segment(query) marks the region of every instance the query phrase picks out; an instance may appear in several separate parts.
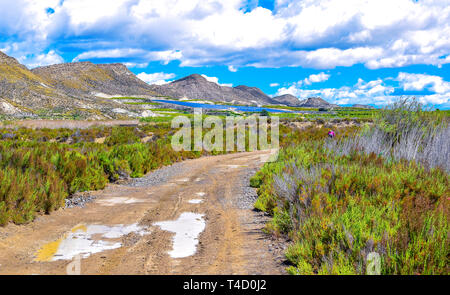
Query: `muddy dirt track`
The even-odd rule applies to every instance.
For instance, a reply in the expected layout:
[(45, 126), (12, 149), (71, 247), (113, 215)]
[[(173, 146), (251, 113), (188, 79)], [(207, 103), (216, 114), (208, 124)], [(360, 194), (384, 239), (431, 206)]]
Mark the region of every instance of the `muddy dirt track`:
[(79, 258), (81, 274), (283, 274), (285, 267), (282, 263), (282, 249), (274, 248), (274, 242), (261, 231), (267, 219), (262, 213), (251, 210), (255, 195), (248, 189), (248, 177), (268, 159), (269, 151), (260, 151), (201, 158), (180, 163), (126, 184), (110, 184), (104, 190), (91, 193), (96, 198), (84, 206), (58, 210), (49, 215), (41, 215), (32, 223), (20, 226), (11, 224), (0, 229), (0, 274), (66, 274), (68, 265)]

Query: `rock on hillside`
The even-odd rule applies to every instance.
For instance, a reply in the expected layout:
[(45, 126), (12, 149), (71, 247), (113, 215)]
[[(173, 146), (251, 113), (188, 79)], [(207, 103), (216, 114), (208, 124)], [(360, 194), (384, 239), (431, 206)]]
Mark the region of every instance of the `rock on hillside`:
[(233, 87), (222, 86), (215, 83), (207, 81), (203, 76), (196, 74), (191, 75), (164, 85), (151, 85), (152, 90), (162, 95), (178, 99), (180, 98), (197, 99), (221, 102), (226, 102), (238, 104), (247, 104), (245, 105), (257, 104), (261, 105), (274, 103), (272, 99), (257, 88), (244, 86)]
[(145, 96), (152, 96), (156, 94), (150, 90), (149, 85), (138, 78), (122, 64), (94, 64), (90, 62), (77, 62), (73, 63), (66, 63), (36, 68), (31, 71), (44, 79), (48, 83), (61, 90), (72, 95), (97, 96), (103, 97), (116, 96), (132, 96), (136, 95)]

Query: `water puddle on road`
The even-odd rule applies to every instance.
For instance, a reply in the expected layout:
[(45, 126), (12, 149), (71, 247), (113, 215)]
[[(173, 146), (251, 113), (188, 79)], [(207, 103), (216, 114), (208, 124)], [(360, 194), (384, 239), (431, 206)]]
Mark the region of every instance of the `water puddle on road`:
[(188, 182), (189, 180), (189, 178), (181, 178), (183, 179), (178, 179), (175, 181), (180, 182)]
[(193, 204), (198, 204), (203, 202), (205, 200), (201, 199), (192, 199), (188, 201), (188, 203)]
[(196, 247), (198, 243), (198, 237), (201, 232), (205, 229), (205, 221), (203, 218), (204, 214), (199, 214), (190, 212), (182, 213), (178, 219), (173, 221), (168, 221), (158, 222), (153, 225), (159, 226), (163, 230), (164, 230), (176, 233), (173, 239), (173, 249), (167, 253), (173, 258), (180, 258), (187, 257), (193, 255), (196, 251)]
[(120, 248), (123, 244), (117, 241), (113, 241), (110, 239), (118, 239), (131, 233), (135, 233), (142, 236), (148, 232), (142, 227), (136, 224), (108, 226), (104, 225), (86, 225), (82, 224), (75, 227), (69, 232), (65, 233), (60, 239), (45, 245), (36, 253), (35, 261), (42, 261), (72, 260), (76, 256), (80, 254), (82, 258), (86, 258), (93, 254), (109, 250)]
[(227, 165), (222, 165), (222, 167), (226, 167), (231, 169), (235, 169), (244, 167), (248, 167), (248, 165), (238, 165), (231, 164)]
[(241, 167), (241, 165), (225, 165), (228, 167), (232, 169), (235, 169)]

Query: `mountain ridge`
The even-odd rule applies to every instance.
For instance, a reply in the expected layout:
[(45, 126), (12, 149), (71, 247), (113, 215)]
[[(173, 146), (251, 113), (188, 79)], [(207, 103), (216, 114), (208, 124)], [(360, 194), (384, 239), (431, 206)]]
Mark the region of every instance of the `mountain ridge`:
[(285, 94), (279, 96), (273, 97), (273, 101), (274, 100), (280, 104), (287, 105), (287, 106), (298, 107), (300, 104), (300, 99), (290, 94)]
[(57, 88), (73, 95), (91, 95), (96, 96), (98, 93), (111, 96), (122, 95), (122, 96), (131, 94), (152, 96), (156, 94), (150, 90), (150, 86), (138, 78), (122, 64), (117, 63), (109, 64), (94, 64), (90, 62), (77, 62), (73, 63), (65, 63), (36, 68), (30, 70), (46, 80)]
[[(76, 87), (61, 87), (58, 83), (63, 84), (60, 80), (56, 79), (51, 79), (46, 75), (41, 72), (43, 67), (30, 70), (25, 66), (21, 64), (14, 58), (0, 52), (0, 115), (19, 118), (30, 117), (59, 117), (76, 116), (81, 118), (100, 119), (122, 118), (124, 114), (137, 116), (142, 110), (134, 106), (123, 105), (110, 99), (101, 98), (82, 91), (85, 86), (79, 87), (81, 90)], [(66, 64), (45, 67), (47, 71), (54, 71), (56, 76), (60, 73), (55, 68), (67, 66)], [(67, 67), (88, 66), (94, 66), (89, 62), (81, 62)]]
[(233, 87), (225, 86), (209, 81), (201, 74), (192, 74), (163, 85), (150, 85), (140, 79), (124, 65), (120, 63), (102, 64), (97, 64), (87, 61), (57, 64), (39, 67), (30, 70), (16, 59), (0, 51), (0, 114), (20, 117), (63, 116), (76, 114), (84, 118), (98, 119), (119, 118), (126, 116), (133, 116), (138, 117), (143, 110), (142, 106), (127, 104), (109, 98), (116, 96), (133, 96), (151, 99), (156, 97), (165, 96), (176, 99), (187, 98), (246, 105), (282, 105), (304, 107), (323, 107), (327, 108), (335, 106), (320, 98), (310, 98), (300, 101), (297, 97), (290, 95), (282, 95), (273, 98), (266, 94), (259, 88), (243, 85)]
[(301, 101), (300, 102), (300, 107), (319, 108), (328, 108), (339, 107), (339, 106), (335, 104), (331, 104), (326, 101), (320, 97), (310, 97), (306, 99)]
[(235, 87), (222, 86), (210, 81), (198, 74), (192, 74), (187, 76), (163, 85), (150, 85), (153, 91), (165, 96), (168, 96), (177, 99), (185, 98), (192, 99), (197, 99), (240, 104), (254, 104), (259, 105), (275, 103), (272, 99), (261, 91), (259, 88), (242, 85)]

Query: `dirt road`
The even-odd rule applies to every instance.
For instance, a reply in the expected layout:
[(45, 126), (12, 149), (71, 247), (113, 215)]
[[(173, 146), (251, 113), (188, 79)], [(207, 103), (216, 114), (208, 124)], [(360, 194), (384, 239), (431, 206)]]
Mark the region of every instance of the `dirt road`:
[(284, 274), (281, 251), (261, 230), (267, 218), (262, 213), (251, 210), (255, 195), (248, 185), (248, 178), (268, 158), (268, 151), (260, 151), (194, 159), (176, 164), (126, 184), (112, 184), (102, 191), (92, 192), (95, 199), (84, 206), (58, 210), (49, 215), (41, 215), (31, 224), (19, 226), (11, 224), (0, 229), (0, 274), (66, 274), (68, 265), (71, 272), (76, 270), (75, 262), (79, 261), (81, 274)]

